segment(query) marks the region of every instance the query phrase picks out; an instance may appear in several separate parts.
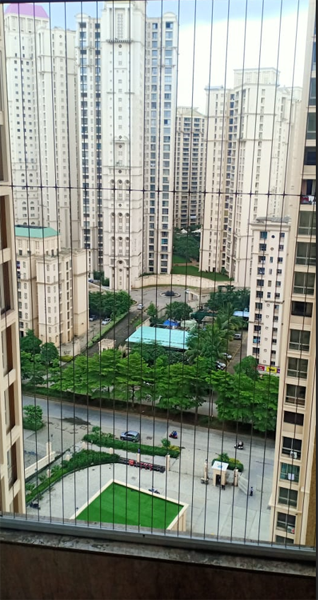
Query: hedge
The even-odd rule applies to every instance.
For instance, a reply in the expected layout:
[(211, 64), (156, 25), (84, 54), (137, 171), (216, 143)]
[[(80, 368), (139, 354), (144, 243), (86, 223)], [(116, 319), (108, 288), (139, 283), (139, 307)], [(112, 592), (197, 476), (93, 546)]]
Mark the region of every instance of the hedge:
[(64, 355), (60, 357), (60, 360), (67, 363), (72, 361), (74, 360), (74, 356), (68, 355)]
[[(244, 469), (244, 465), (238, 460), (230, 457), (226, 462), (228, 462), (228, 469), (232, 471), (236, 468), (238, 469), (238, 471), (242, 473)], [(214, 459), (213, 459), (211, 464), (213, 467), (213, 465), (215, 461), (219, 461), (221, 459), (218, 457)]]
[(26, 419), (23, 419), (23, 428), (27, 430), (37, 431), (44, 427), (44, 423), (42, 420), (41, 422), (28, 419), (24, 418)]
[[(118, 462), (119, 458), (118, 454), (108, 454), (104, 452), (98, 452), (90, 450), (81, 450), (80, 452), (74, 453), (70, 460), (68, 461), (63, 460), (60, 467), (56, 465), (51, 468), (51, 475), (30, 491), (30, 493), (26, 495), (26, 500), (28, 503), (43, 493), (55, 483), (67, 475), (82, 469), (87, 468), (93, 465), (97, 465)], [(32, 487), (28, 483), (29, 488)]]
[(140, 450), (140, 453), (149, 456), (165, 456), (169, 453), (172, 458), (178, 458), (180, 453), (180, 449), (174, 449), (148, 445), (132, 442), (128, 442), (116, 439), (113, 438), (112, 434), (106, 434), (102, 432), (93, 432), (84, 436), (83, 440), (101, 447), (112, 448), (119, 450), (119, 449), (136, 453)]

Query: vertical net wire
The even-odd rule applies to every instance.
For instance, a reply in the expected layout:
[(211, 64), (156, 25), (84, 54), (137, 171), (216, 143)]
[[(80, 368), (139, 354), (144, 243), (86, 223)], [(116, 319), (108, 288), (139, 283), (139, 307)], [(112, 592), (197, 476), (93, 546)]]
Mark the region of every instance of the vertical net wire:
[[(100, 208), (100, 191), (103, 195), (104, 206), (107, 204), (110, 206), (112, 197), (114, 218), (110, 217), (111, 225), (104, 223), (104, 232), (107, 227), (115, 241), (113, 245), (105, 234), (103, 250), (105, 255), (113, 247), (113, 269), (110, 267), (110, 276), (113, 288), (113, 302), (116, 307), (116, 290), (121, 286), (117, 280), (117, 262), (120, 254), (117, 227), (118, 215), (116, 202), (124, 192), (127, 199), (127, 190), (118, 182), (124, 175), (120, 175), (116, 167), (117, 116), (114, 103), (116, 102), (115, 75), (115, 9), (122, 4), (115, 0), (110, 0), (105, 4), (112, 5), (111, 18), (112, 19), (112, 108), (109, 115), (112, 122), (112, 160), (113, 161), (113, 184), (103, 186), (102, 176), (99, 167), (97, 173), (95, 170), (94, 185), (87, 184), (87, 180), (79, 186), (74, 184), (71, 171), (71, 140), (73, 133), (70, 126), (70, 75), (69, 73), (68, 27), (69, 27), (67, 13), (68, 3), (63, 3), (64, 53), (65, 53), (65, 98), (67, 115), (67, 155), (68, 185), (62, 185), (62, 178), (57, 174), (57, 165), (61, 161), (57, 159), (56, 141), (58, 124), (54, 114), (54, 84), (57, 77), (56, 66), (54, 67), (53, 36), (51, 4), (49, 3), (50, 88), (51, 87), (52, 111), (53, 112), (52, 137), (53, 137), (54, 186), (51, 181), (43, 183), (42, 161), (43, 148), (41, 138), (40, 90), (37, 62), (40, 54), (38, 37), (36, 33), (35, 4), (33, 4), (33, 44), (35, 54), (35, 81), (33, 82), (36, 90), (36, 127), (38, 136), (38, 152), (39, 184), (36, 186), (40, 199), (41, 227), (46, 227), (44, 197), (51, 197), (50, 188), (54, 188), (56, 215), (57, 216), (58, 230), (63, 224), (59, 222), (59, 202), (63, 194), (68, 196), (71, 288), (74, 289), (74, 256), (75, 256), (75, 243), (73, 238), (73, 225), (77, 216), (73, 214), (73, 191), (82, 190), (82, 197), (86, 200), (88, 193), (92, 204), (92, 193), (94, 193), (95, 203), (98, 212), (96, 235), (94, 235), (91, 228), (90, 244), (85, 244), (86, 263), (86, 294), (89, 292), (88, 275), (92, 273), (93, 256), (96, 256), (100, 267), (99, 212)], [(262, 63), (263, 24), (264, 24), (264, 0), (261, 7), (257, 86), (250, 193), (242, 192), (238, 185), (238, 168), (236, 173), (236, 189), (231, 190), (232, 200), (234, 205), (233, 228), (235, 229), (238, 216), (239, 199), (249, 203), (243, 291), (247, 289), (246, 283), (249, 280), (249, 252), (253, 236), (249, 223), (252, 221), (252, 198), (266, 199), (264, 232), (270, 232), (270, 205), (274, 197), (282, 203), (280, 214), (279, 236), (283, 233), (283, 218), (285, 214), (288, 163), (291, 145), (292, 111), (294, 102), (295, 72), (296, 71), (296, 52), (298, 47), (299, 9), (300, 10), (299, 0), (297, 0), (290, 107), (288, 116), (287, 154), (284, 168), (284, 189), (272, 191), (272, 175), (274, 170), (274, 143), (275, 143), (276, 110), (278, 96), (278, 68), (280, 64), (283, 0), (280, 2), (277, 46), (276, 84), (275, 84), (273, 119), (271, 129), (270, 160), (269, 160), (268, 189), (262, 194), (254, 188), (254, 168), (257, 146), (260, 138), (257, 137), (259, 95), (261, 85), (261, 63)], [(137, 109), (133, 99), (132, 88), (134, 75), (133, 62), (135, 58), (133, 31), (135, 4), (129, 0), (126, 14), (128, 14), (128, 38), (130, 42), (126, 60), (128, 56), (128, 91), (127, 112), (128, 112), (128, 162), (127, 162), (127, 151), (122, 171), (129, 173), (129, 188), (128, 188), (129, 210), (129, 260), (131, 264), (135, 257), (135, 246), (132, 247), (132, 236), (136, 234), (132, 231), (133, 204), (138, 194), (139, 198), (142, 196), (142, 232), (141, 258), (143, 266), (149, 262), (149, 223), (147, 220), (152, 198), (150, 180), (145, 171), (147, 162), (144, 143), (142, 164), (143, 178), (142, 190), (135, 187), (135, 179), (133, 178), (133, 132), (132, 131), (134, 112)], [(164, 68), (165, 44), (164, 43), (165, 22), (166, 21), (164, 0), (160, 0), (160, 16), (157, 19), (161, 31), (158, 37), (158, 58), (157, 70), (160, 70), (157, 77), (157, 100), (158, 100), (159, 116), (157, 112), (157, 136), (156, 136), (157, 157), (156, 180), (156, 196), (155, 224), (156, 249), (154, 253), (156, 266), (155, 303), (157, 308), (159, 304), (161, 256), (162, 255), (161, 238), (164, 232), (162, 230), (161, 214), (162, 214), (163, 183), (161, 172), (164, 166), (165, 145), (163, 143), (165, 110)], [(119, 426), (123, 421), (128, 431), (133, 423), (138, 424), (142, 438), (149, 429), (142, 411), (144, 376), (146, 380), (149, 374), (146, 363), (143, 361), (143, 348), (146, 343), (141, 335), (140, 377), (138, 386), (132, 383), (133, 375), (131, 369), (134, 363), (130, 353), (129, 342), (126, 364), (127, 364), (126, 378), (121, 378), (118, 385), (115, 377), (112, 391), (112, 410), (111, 415), (113, 436), (117, 435)], [(152, 463), (155, 463), (155, 445), (158, 443), (158, 434), (164, 431), (169, 432), (169, 426), (173, 417), (170, 409), (173, 406), (174, 383), (171, 357), (173, 357), (172, 332), (169, 333), (168, 364), (165, 374), (163, 370), (159, 369), (155, 360), (151, 374), (152, 377), (151, 398), (152, 409)], [(187, 494), (190, 499), (190, 509), (188, 514), (188, 529), (191, 538), (199, 533), (195, 530), (196, 488), (199, 479), (197, 478), (198, 449), (201, 438), (201, 432), (197, 427), (199, 414), (198, 405), (201, 396), (200, 377), (200, 363), (198, 359), (194, 367), (196, 382), (193, 385), (193, 394), (196, 401), (194, 412), (194, 427), (185, 426), (186, 411), (183, 409), (183, 404), (180, 411), (180, 447), (185, 439), (188, 445), (187, 452), (191, 446), (192, 456), (190, 458), (192, 465), (190, 468), (191, 491)], [(212, 72), (213, 26), (215, 4), (213, 0), (209, 4), (211, 21), (210, 21), (209, 87), (208, 87), (208, 115), (206, 125), (205, 187), (203, 196), (206, 199), (209, 193), (213, 207), (212, 232), (216, 234), (217, 246), (220, 253), (224, 234), (222, 223), (222, 209), (228, 194), (224, 191), (224, 178), (221, 169), (218, 177), (218, 189), (212, 184), (211, 191), (206, 189), (210, 139), (210, 115)], [(76, 430), (77, 411), (76, 398), (78, 389), (85, 389), (87, 433), (90, 432), (90, 421), (97, 422), (91, 409), (92, 387), (91, 385), (90, 369), (93, 368), (92, 359), (90, 358), (88, 328), (86, 334), (87, 347), (83, 357), (85, 363), (86, 374), (81, 379), (77, 365), (81, 362), (72, 361), (72, 412), (65, 411), (65, 400), (60, 394), (60, 446), (62, 456), (68, 443), (64, 440), (64, 416), (67, 413), (73, 416), (73, 450), (76, 451)], [(189, 155), (188, 194), (187, 194), (187, 234), (186, 235), (187, 252), (189, 248), (190, 232), (193, 170), (196, 56), (198, 0), (191, 3), (191, 10), (194, 11), (191, 18), (194, 36), (192, 45), (190, 155)], [(228, 138), (227, 138), (227, 104), (230, 98), (230, 90), (227, 88), (232, 0), (229, 0), (226, 7), (226, 35), (225, 40), (224, 87), (220, 94), (223, 95), (223, 115), (215, 120), (222, 123), (222, 135), (216, 139), (221, 148), (221, 165), (225, 163)], [(221, 432), (216, 433), (211, 426), (210, 417), (203, 437), (208, 462), (210, 457), (216, 454), (213, 450), (220, 444), (220, 453), (222, 456), (232, 439), (237, 443), (241, 424), (238, 419), (234, 422), (235, 434), (229, 443), (225, 419), (221, 420)], [(169, 193), (171, 210), (175, 214), (176, 195), (178, 194), (179, 207), (182, 201), (176, 180), (177, 137), (182, 140), (183, 132), (176, 132), (179, 127), (178, 112), (178, 99), (176, 94), (175, 105), (175, 132), (170, 124), (170, 144), (174, 133), (174, 174), (172, 187), (172, 179), (170, 175)], [(257, 542), (262, 543), (262, 510), (265, 496), (264, 485), (265, 485), (266, 461), (268, 456), (268, 434), (266, 429), (262, 438), (261, 482), (259, 495), (259, 518), (257, 527)], [(185, 461), (180, 454), (178, 466), (174, 468), (170, 476), (167, 469), (164, 477), (159, 481), (163, 487), (165, 500), (170, 497), (169, 484), (177, 473), (178, 503), (182, 502), (184, 482), (183, 483)], [(33, 395), (34, 406), (44, 406), (45, 416), (47, 417), (47, 440), (50, 442), (52, 435), (50, 432), (50, 414), (54, 414), (54, 406), (49, 393), (49, 366), (46, 364), (46, 393), (43, 403), (36, 392)], [(148, 67), (147, 52), (148, 51), (147, 18), (145, 14), (144, 29), (144, 105), (143, 132), (144, 138), (146, 130), (151, 135), (151, 124), (147, 124), (146, 105), (147, 100), (146, 82), (148, 76), (149, 86), (151, 85), (151, 75), (147, 76)], [(27, 154), (26, 134), (23, 137), (28, 223), (30, 248), (31, 246), (30, 192), (36, 187), (29, 178), (29, 159)], [(247, 18), (248, 18), (249, 0), (245, 1), (244, 16), (243, 62), (242, 62), (241, 108), (237, 126), (240, 128), (243, 120), (243, 91), (245, 85)], [(47, 343), (49, 338), (49, 322), (47, 305), (47, 265), (50, 264), (50, 259), (46, 258), (44, 235), (42, 236), (43, 276), (44, 277), (44, 311), (46, 324), (43, 342)], [(99, 404), (99, 425), (102, 430), (105, 420), (102, 406), (103, 366), (101, 351), (96, 359), (95, 366), (98, 372)], [(159, 419), (156, 412), (156, 402), (158, 401), (158, 390), (161, 389), (159, 377), (167, 377), (166, 403), (167, 409), (163, 420)], [(254, 423), (252, 419), (251, 432), (249, 437), (247, 488), (256, 483), (252, 480), (252, 462), (254, 461), (255, 441)], [(218, 496), (216, 537), (221, 540), (225, 507), (223, 502), (223, 491), (220, 485), (215, 499)], [(20, 28), (20, 4), (18, 8), (20, 80), (21, 78), (22, 108), (24, 108), (26, 101), (25, 83), (23, 79), (22, 54), (23, 36)], [(210, 531), (208, 531), (209, 503), (212, 501), (212, 493), (206, 486), (204, 491), (203, 512), (203, 536), (208, 538)], [(131, 468), (127, 465), (125, 467), (125, 530), (129, 529), (129, 482), (131, 481)], [(232, 500), (230, 505), (230, 540), (236, 539), (235, 520), (236, 504), (235, 505), (236, 491), (233, 486)], [(247, 494), (245, 503), (244, 536), (245, 542), (249, 540), (249, 514), (253, 500)], [(63, 477), (61, 483), (62, 522), (68, 518), (68, 510), (65, 512), (67, 503), (66, 490), (69, 489)], [(87, 139), (82, 148), (84, 171), (86, 172), (87, 160), (91, 167), (90, 157), (88, 156), (88, 134), (80, 133), (80, 141)], [(92, 469), (86, 469), (86, 500), (89, 505), (93, 478)], [(267, 380), (265, 419), (267, 420), (271, 405), (272, 379)], [(74, 472), (73, 477), (74, 513), (77, 511), (78, 482), (84, 480)], [(125, 411), (121, 414), (118, 412), (117, 393), (125, 388)], [(151, 497), (151, 533), (155, 531), (156, 507), (155, 496)], [(182, 384), (185, 385), (188, 377), (187, 355), (184, 353), (182, 358)], [(244, 391), (240, 373), (239, 372), (238, 409), (242, 408), (244, 402)], [(87, 2), (88, 13), (93, 8), (96, 23), (99, 17), (100, 2)], [(179, 51), (179, 30), (183, 16), (181, 7), (182, 0), (178, 0), (178, 14), (176, 24), (178, 32), (177, 46)], [(99, 448), (99, 488), (102, 489), (104, 469), (102, 468), (102, 448)], [(127, 278), (125, 269), (123, 271), (124, 284), (130, 293), (133, 284), (130, 270)], [(142, 489), (142, 483), (149, 480), (140, 468), (137, 468), (138, 488)], [(60, 265), (63, 263), (60, 256), (59, 236), (57, 235), (58, 287), (60, 287)], [(84, 77), (79, 86), (80, 107), (85, 106)], [(53, 495), (49, 489), (49, 520), (52, 521), (55, 516), (55, 507), (52, 506)], [(117, 527), (115, 511), (116, 510), (115, 488), (113, 487), (113, 514), (111, 523), (113, 530)], [(214, 397), (213, 385), (211, 385), (211, 377), (209, 381), (209, 417)], [(200, 264), (203, 256), (204, 237), (207, 233), (204, 225), (201, 234)], [(214, 330), (211, 330), (211, 362), (215, 356), (213, 345), (216, 341)], [(239, 161), (243, 144), (239, 138), (236, 142), (237, 161)], [(138, 501), (138, 530), (140, 531), (142, 514), (140, 496)], [(236, 258), (233, 244), (230, 258), (232, 275)], [(130, 337), (131, 326), (130, 309), (127, 317), (127, 339)], [(199, 294), (199, 306), (203, 297), (203, 279), (200, 277)], [(188, 286), (189, 277), (188, 260), (185, 268), (185, 290)], [(58, 378), (63, 387), (64, 368), (58, 367)], [(102, 336), (102, 325), (101, 325), (102, 308), (101, 296), (100, 297), (99, 336)], [(99, 526), (102, 526), (102, 499), (99, 497)], [(296, 419), (298, 414), (303, 414), (296, 405), (294, 438), (297, 439)], [(179, 53), (176, 61), (176, 76), (177, 86), (179, 82)], [(114, 324), (112, 335), (114, 346), (117, 345), (116, 330), (118, 325)], [(86, 20), (82, 2), (80, 3), (81, 22)], [(255, 382), (253, 391), (253, 410), (257, 403)], [(38, 432), (34, 433), (36, 454), (38, 456)], [(35, 351), (33, 350), (33, 378), (36, 376)], [(167, 524), (168, 504), (164, 505), (164, 523)], [(37, 486), (40, 484), (40, 472), (36, 470), (35, 481)], [(276, 280), (273, 293), (278, 295), (281, 291)], [(313, 231), (310, 232), (309, 252), (314, 239)], [(151, 476), (152, 488), (157, 480), (153, 470)], [(243, 358), (243, 340), (240, 341), (240, 359)], [(74, 303), (72, 303), (72, 329), (74, 330)], [(200, 328), (196, 334), (200, 343), (203, 333)], [(216, 281), (214, 281), (212, 297), (216, 298)], [(144, 288), (141, 287), (141, 305), (144, 303)], [(117, 372), (116, 352), (114, 351), (114, 371)], [(206, 201), (203, 206), (203, 224), (205, 223)], [(306, 331), (305, 315), (300, 332)], [(102, 282), (100, 278), (97, 292), (102, 293)], [(306, 465), (305, 478), (308, 482), (310, 475)], [(173, 291), (173, 276), (170, 276), (170, 291)], [(62, 336), (59, 336), (59, 351), (62, 351)], [(135, 396), (139, 405), (137, 411), (133, 405)], [(217, 219), (215, 219), (215, 198), (217, 197)], [(111, 468), (115, 480), (116, 467), (114, 463)], [(272, 355), (273, 341), (268, 348), (270, 357)], [(265, 278), (263, 272), (259, 278), (264, 286)], [(79, 35), (79, 53), (81, 57), (81, 36)], [(127, 221), (125, 217), (123, 226), (126, 235)], [(229, 337), (226, 338), (226, 350), (229, 350)], [(75, 354), (75, 340), (72, 340), (73, 355)], [(173, 253), (173, 239), (168, 241)], [(61, 329), (60, 310), (58, 316), (59, 329)], [(18, 193), (19, 189), (12, 184), (14, 193)], [(254, 346), (259, 350), (260, 342), (258, 340)], [(23, 110), (23, 126), (26, 131), (24, 112)], [(157, 329), (154, 334), (155, 343), (157, 343)], [(238, 458), (237, 448), (235, 448), (234, 458)], [(87, 525), (90, 524), (89, 513), (87, 513)], [(32, 288), (31, 288), (31, 305), (33, 311)], [(94, 130), (97, 128), (97, 116), (94, 124)], [(180, 524), (178, 523), (177, 534), (180, 534)], [(126, 459), (130, 457), (128, 451), (125, 452)], [(168, 306), (172, 304), (172, 296), (170, 297)], [(278, 259), (283, 251), (279, 248)], [(96, 41), (94, 36), (93, 45), (95, 50)], [(298, 384), (301, 384), (301, 378), (299, 373)], [(170, 155), (170, 169), (173, 161)], [(79, 60), (80, 69), (82, 68), (81, 58)], [(287, 515), (291, 514), (289, 505)], [(149, 62), (151, 69), (152, 54)], [(273, 327), (270, 333), (273, 339)], [(311, 272), (308, 265), (307, 274)], [(302, 358), (303, 350), (301, 349), (300, 357)], [(82, 29), (78, 26), (78, 34)], [(250, 307), (250, 315), (254, 307)], [(290, 481), (289, 489), (293, 489)], [(173, 229), (168, 235), (173, 235)], [(28, 258), (31, 266), (31, 256)], [(115, 310), (114, 318), (118, 315)], [(164, 533), (167, 534), (165, 524)], [(307, 292), (304, 300), (307, 301)], [(144, 314), (141, 313), (141, 322)], [(278, 494), (278, 485), (275, 492)], [(265, 257), (265, 249), (262, 256)], [(287, 545), (287, 533), (285, 545)], [(283, 423), (283, 412), (281, 418)]]

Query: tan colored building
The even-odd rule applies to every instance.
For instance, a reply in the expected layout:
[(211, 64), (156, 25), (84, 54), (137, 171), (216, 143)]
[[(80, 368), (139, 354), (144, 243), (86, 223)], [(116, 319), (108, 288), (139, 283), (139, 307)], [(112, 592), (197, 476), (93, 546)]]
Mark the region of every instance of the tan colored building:
[(206, 117), (196, 110), (189, 107), (178, 107), (177, 112), (176, 145), (175, 175), (176, 183), (176, 191), (174, 203), (174, 226), (180, 229), (187, 228), (191, 225), (201, 225), (203, 216), (204, 201), (206, 162)]
[(5, 58), (3, 12), (1, 6), (0, 11), (0, 358), (0, 508), (0, 512), (25, 513), (25, 507), (22, 412), (21, 403), (20, 363), (17, 300), (15, 281), (15, 257), (14, 236), (13, 203), (11, 183), (11, 170), (9, 150), (9, 132), (7, 108), (7, 96), (5, 72)]
[(289, 248), (289, 241), (290, 219), (286, 217), (282, 219), (275, 217), (259, 217), (251, 224), (252, 236), (252, 267), (250, 295), (250, 310), (247, 349), (247, 355), (256, 357), (259, 362), (259, 372), (279, 373), (281, 340), (283, 317), (285, 279)]
[(316, 529), (315, 497), (316, 465), (315, 445), (316, 425), (315, 365), (316, 361), (316, 313), (315, 309), (316, 291), (316, 230), (315, 226), (316, 208), (316, 149), (315, 145), (316, 123), (316, 59), (315, 54), (316, 40), (315, 3), (310, 0), (304, 78), (304, 94), (301, 110), (299, 136), (291, 158), (289, 184), (287, 203), (287, 209), (291, 217), (291, 227), (289, 255), (286, 272), (285, 301), (281, 347), (281, 370), (277, 422), (273, 487), (271, 501), (272, 513), (271, 536), (274, 541), (286, 544), (315, 544), (313, 533)]
[(35, 335), (45, 342), (52, 342), (57, 346), (68, 343), (87, 332), (88, 326), (88, 305), (86, 259), (86, 250), (80, 250), (60, 249), (60, 243), (59, 234), (51, 228), (15, 226), (16, 242), (18, 293), (19, 327), (21, 336), (25, 335), (28, 329), (34, 329)]

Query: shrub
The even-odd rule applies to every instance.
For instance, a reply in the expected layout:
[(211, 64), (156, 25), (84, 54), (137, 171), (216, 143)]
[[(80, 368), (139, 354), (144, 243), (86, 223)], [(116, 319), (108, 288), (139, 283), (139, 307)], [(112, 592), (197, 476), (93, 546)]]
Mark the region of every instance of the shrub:
[(23, 419), (23, 428), (27, 430), (37, 431), (41, 429), (44, 425), (44, 423), (42, 422), (35, 422), (29, 419)]
[(161, 440), (161, 443), (164, 448), (169, 448), (171, 445), (170, 441), (167, 439), (165, 438)]
[(141, 454), (152, 456), (165, 456), (169, 453), (172, 458), (178, 458), (181, 451), (179, 447), (175, 450), (171, 450), (171, 448), (167, 448), (147, 445), (143, 444), (118, 440), (113, 438), (112, 434), (106, 433), (98, 432), (84, 435), (83, 440), (101, 447), (110, 447), (136, 453), (139, 449)]
[(224, 454), (220, 454), (217, 458), (213, 459), (211, 464), (213, 465), (215, 461), (225, 462), (229, 464), (228, 469), (232, 471), (236, 468), (242, 473), (244, 469), (244, 465), (237, 459), (229, 457), (226, 453), (222, 453)]
[(74, 357), (70, 355), (64, 355), (60, 357), (60, 360), (67, 363), (73, 361), (74, 359)]

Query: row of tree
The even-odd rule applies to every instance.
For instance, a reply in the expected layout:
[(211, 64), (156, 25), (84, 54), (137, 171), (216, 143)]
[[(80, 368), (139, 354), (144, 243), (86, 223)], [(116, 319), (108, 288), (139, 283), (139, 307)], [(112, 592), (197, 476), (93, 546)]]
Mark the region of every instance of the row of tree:
[(109, 350), (89, 358), (80, 356), (70, 365), (63, 369), (52, 368), (50, 374), (50, 387), (55, 390), (82, 395), (92, 398), (124, 398), (133, 403), (147, 400), (160, 408), (172, 410), (187, 410), (201, 405), (208, 397), (217, 392), (216, 403), (219, 420), (251, 423), (258, 431), (275, 430), (278, 393), (278, 379), (270, 375), (258, 375), (257, 362), (253, 357), (248, 357), (235, 367), (235, 375), (210, 368), (209, 361), (203, 357), (198, 357), (190, 365), (185, 355), (179, 354), (178, 362), (171, 363), (167, 351), (152, 348), (148, 353), (140, 352), (140, 347), (136, 347), (128, 357), (124, 358), (118, 350)]
[(250, 290), (246, 288), (238, 289), (231, 285), (227, 285), (224, 290), (218, 288), (218, 291), (211, 293), (207, 305), (208, 308), (213, 311), (226, 310), (229, 312), (229, 310), (235, 311), (240, 310), (242, 311), (249, 308), (250, 300)]
[(133, 303), (131, 296), (126, 291), (120, 291), (116, 292), (89, 292), (89, 309), (90, 315), (95, 315), (101, 318), (115, 318), (129, 311), (129, 309)]

